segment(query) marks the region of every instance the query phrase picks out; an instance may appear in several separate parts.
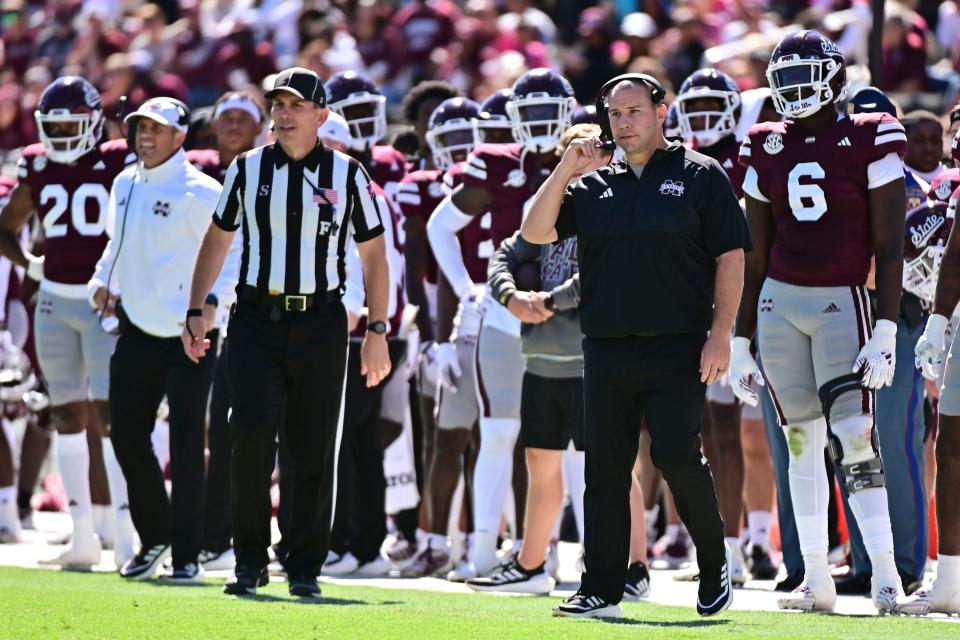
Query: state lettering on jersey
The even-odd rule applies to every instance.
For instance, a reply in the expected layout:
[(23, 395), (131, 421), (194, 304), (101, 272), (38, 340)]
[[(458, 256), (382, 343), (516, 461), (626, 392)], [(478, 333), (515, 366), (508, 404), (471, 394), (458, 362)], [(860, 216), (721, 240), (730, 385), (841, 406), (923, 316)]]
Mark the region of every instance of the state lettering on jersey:
[(684, 185), (682, 181), (675, 181), (669, 179), (660, 184), (659, 193), (677, 197), (681, 197), (684, 192)]
[[(813, 136), (795, 121), (761, 123), (751, 128), (741, 147), (739, 161), (745, 167), (751, 167), (757, 174), (756, 187), (764, 198), (770, 201), (775, 230), (768, 266), (768, 276), (785, 283), (803, 286), (861, 286), (865, 284), (873, 253), (868, 194), (868, 166), (890, 154), (904, 154), (907, 139), (902, 125), (889, 114), (869, 113), (843, 117)], [(752, 149), (764, 149), (755, 162)], [(846, 139), (851, 146), (840, 145)]]
[(25, 148), (18, 164), (18, 176), (20, 183), (27, 187), (44, 234), (44, 277), (54, 282), (66, 284), (87, 284), (108, 240), (106, 232), (109, 196), (113, 181), (123, 168), (137, 159), (130, 153), (125, 140), (113, 140), (101, 144), (71, 164), (63, 164), (50, 161), (43, 146), (39, 143)]

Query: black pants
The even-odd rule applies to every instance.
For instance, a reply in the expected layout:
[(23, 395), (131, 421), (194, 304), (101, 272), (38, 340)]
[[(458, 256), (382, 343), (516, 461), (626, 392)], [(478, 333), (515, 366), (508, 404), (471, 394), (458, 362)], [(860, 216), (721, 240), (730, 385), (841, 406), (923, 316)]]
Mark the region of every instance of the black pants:
[(361, 361), (360, 356), (361, 342), (351, 339), (348, 363), (345, 413), (338, 482), (339, 491), (330, 548), (340, 554), (350, 551), (362, 564), (375, 559), (386, 534), (385, 491), (385, 479), (383, 469), (383, 452), (379, 430), (383, 391), (394, 375), (404, 375), (397, 370), (405, 351), (406, 341), (389, 341), (388, 348), (392, 365), (391, 374), (374, 388), (366, 387), (366, 377), (360, 374)]
[[(131, 322), (119, 337), (110, 362), (110, 382), (109, 399), (112, 418), (111, 437), (117, 458), (128, 484), (129, 502), (132, 518), (144, 548), (160, 544), (172, 544), (172, 562), (177, 567), (196, 562), (201, 547), (204, 473), (204, 433), (207, 399), (216, 363), (218, 332), (214, 331), (205, 336), (212, 342), (208, 355), (195, 365), (185, 356), (180, 338), (160, 338), (148, 335)], [(168, 498), (161, 469), (152, 448), (151, 435), (156, 423), (158, 408), (165, 394), (169, 407), (172, 495)]]
[(231, 474), (231, 508), (237, 565), (256, 570), (267, 565), (271, 515), (270, 478), (274, 467), (277, 431), (281, 427), (292, 458), (292, 512), (284, 565), (291, 575), (317, 576), (328, 551), (337, 487), (336, 482), (347, 350), (347, 321), (343, 306), (338, 300), (304, 312), (282, 313), (277, 321), (270, 320), (270, 309), (241, 301), (230, 322), (227, 368), (232, 403), (231, 424), (233, 443)]
[(722, 523), (712, 476), (702, 454), (699, 434), (706, 388), (700, 381), (699, 360), (706, 335), (684, 334), (616, 339), (584, 339), (585, 479), (585, 572), (582, 579), (581, 591), (618, 603), (622, 598), (629, 553), (631, 471), (636, 460), (641, 419), (645, 416), (651, 434), (651, 458), (671, 488), (679, 514), (695, 543), (701, 576), (718, 577), (725, 559)]
[(209, 423), (207, 435), (207, 444), (209, 452), (205, 488), (204, 525), (202, 541), (202, 549), (220, 553), (230, 548), (232, 534), (229, 504), (231, 439), (228, 419), (230, 404), (226, 371), (227, 362), (226, 353), (227, 344), (224, 340), (216, 367), (210, 396)]

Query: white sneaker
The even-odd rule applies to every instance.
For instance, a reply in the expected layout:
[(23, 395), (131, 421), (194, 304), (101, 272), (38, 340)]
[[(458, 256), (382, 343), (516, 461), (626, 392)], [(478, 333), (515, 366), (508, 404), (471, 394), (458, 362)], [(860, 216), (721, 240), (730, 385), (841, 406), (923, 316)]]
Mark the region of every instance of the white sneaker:
[(15, 501), (11, 500), (7, 500), (0, 504), (0, 544), (20, 543), (22, 526), (19, 516), (19, 511)]
[(446, 579), (451, 582), (461, 583), (477, 577), (474, 567), (470, 561), (466, 559), (463, 559), (447, 574)]
[(548, 594), (553, 590), (555, 583), (545, 570), (533, 573), (524, 570), (516, 560), (501, 566), (486, 577), (471, 579), (466, 582), (467, 586), (475, 591), (520, 593), (542, 595)]
[(203, 584), (205, 571), (202, 565), (194, 563), (189, 563), (183, 567), (170, 567), (164, 574), (159, 577), (160, 581), (166, 584), (177, 585), (182, 585)]
[(872, 600), (880, 615), (891, 614), (897, 611), (899, 603), (904, 600), (904, 594), (898, 579), (894, 584), (880, 584), (875, 575), (872, 584), (871, 594)]
[(357, 571), (359, 564), (359, 560), (349, 551), (341, 556), (331, 551), (327, 559), (322, 568), (322, 573), (328, 576), (342, 576), (349, 575)]
[(833, 612), (836, 602), (836, 591), (833, 581), (829, 579), (822, 583), (808, 586), (806, 581), (790, 594), (778, 599), (778, 608), (786, 610), (796, 610), (808, 612), (818, 611), (825, 612)]
[(360, 564), (355, 571), (355, 575), (363, 577), (373, 578), (386, 576), (389, 572), (392, 566), (391, 560), (382, 555), (378, 554), (378, 556), (372, 560)]
[(70, 569), (79, 570), (89, 570), (100, 564), (102, 549), (99, 538), (94, 534), (87, 536), (74, 536), (70, 546), (58, 556), (39, 560), (37, 564), (48, 566), (59, 566)]
[(728, 543), (726, 545), (730, 552), (731, 566), (730, 564), (731, 574), (731, 582), (736, 586), (743, 586), (749, 580), (750, 576), (746, 564), (742, 549), (738, 543)]
[(129, 544), (115, 544), (113, 550), (114, 560), (115, 566), (118, 571), (129, 561), (135, 556), (135, 552), (133, 546)]
[(941, 613), (950, 616), (960, 616), (960, 588), (938, 588), (936, 581), (932, 587), (920, 590), (896, 605), (894, 612), (900, 614), (921, 616), (933, 613)]
[(208, 551), (207, 550), (201, 551), (198, 557), (198, 561), (205, 571), (229, 571), (235, 568), (236, 561), (234, 549), (232, 547), (220, 552)]

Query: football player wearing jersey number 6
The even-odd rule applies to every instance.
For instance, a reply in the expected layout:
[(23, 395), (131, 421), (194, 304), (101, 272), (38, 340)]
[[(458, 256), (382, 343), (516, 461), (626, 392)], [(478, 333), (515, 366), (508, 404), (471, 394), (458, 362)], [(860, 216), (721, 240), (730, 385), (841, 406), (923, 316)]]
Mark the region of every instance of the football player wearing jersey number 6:
[[(893, 382), (897, 323), (902, 282), (905, 193), (900, 154), (905, 152), (906, 134), (897, 119), (882, 113), (839, 115), (835, 106), (845, 95), (845, 61), (836, 45), (817, 31), (802, 31), (785, 36), (773, 52), (767, 71), (775, 108), (788, 120), (754, 125), (743, 142), (739, 161), (747, 167), (743, 188), (754, 251), (747, 256), (744, 291), (732, 348), (730, 378), (734, 391), (743, 401), (754, 405), (758, 398), (745, 387), (751, 376), (761, 377), (750, 351), (750, 340), (756, 330), (765, 379), (790, 448), (789, 479), (798, 534), (806, 571), (804, 584), (778, 603), (784, 609), (832, 611), (837, 596), (827, 565), (827, 500), (830, 487), (825, 472), (823, 450), (828, 444), (873, 565), (872, 600), (881, 613), (895, 611), (903, 591), (895, 563), (884, 473), (874, 423), (874, 391)], [(873, 324), (865, 285), (872, 255), (876, 256), (876, 299), (878, 320)]]

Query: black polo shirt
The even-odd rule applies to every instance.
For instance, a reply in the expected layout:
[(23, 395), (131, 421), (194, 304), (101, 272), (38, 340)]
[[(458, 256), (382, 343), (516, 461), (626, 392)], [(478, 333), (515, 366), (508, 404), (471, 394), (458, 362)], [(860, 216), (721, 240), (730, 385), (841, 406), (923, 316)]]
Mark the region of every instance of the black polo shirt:
[(639, 335), (707, 332), (712, 324), (716, 257), (736, 248), (751, 249), (745, 217), (724, 170), (715, 160), (673, 142), (667, 148), (655, 151), (639, 178), (624, 160), (586, 175), (567, 188), (555, 227), (561, 240), (576, 234), (581, 282), (580, 320), (583, 333), (591, 338), (613, 338)]

